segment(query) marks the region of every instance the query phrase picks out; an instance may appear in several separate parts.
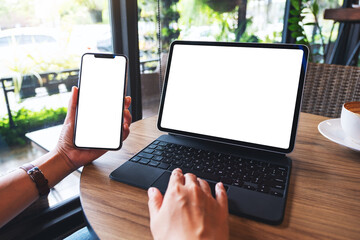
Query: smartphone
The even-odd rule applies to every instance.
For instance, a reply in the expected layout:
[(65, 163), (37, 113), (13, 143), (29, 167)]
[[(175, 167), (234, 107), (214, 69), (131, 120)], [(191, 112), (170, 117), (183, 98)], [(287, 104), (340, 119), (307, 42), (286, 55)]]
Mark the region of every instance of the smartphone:
[(127, 65), (128, 61), (126, 56), (122, 55), (89, 53), (85, 53), (81, 59), (80, 75), (78, 84), (79, 88), (74, 131), (74, 145), (79, 148), (96, 149), (117, 150), (121, 148), (122, 142), (122, 131), (123, 119), (124, 101), (127, 73)]

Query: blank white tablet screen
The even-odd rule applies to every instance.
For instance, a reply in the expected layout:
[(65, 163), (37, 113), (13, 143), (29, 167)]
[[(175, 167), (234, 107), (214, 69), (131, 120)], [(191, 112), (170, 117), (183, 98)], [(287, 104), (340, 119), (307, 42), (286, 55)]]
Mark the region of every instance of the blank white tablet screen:
[(115, 149), (119, 147), (121, 142), (122, 118), (123, 98), (126, 67), (126, 58), (123, 56), (115, 56), (115, 58), (107, 58), (95, 57), (91, 54), (87, 54), (83, 56), (82, 63), (80, 85), (76, 127), (75, 134), (75, 145), (79, 147), (98, 148)]
[(289, 147), (303, 55), (303, 50), (297, 49), (240, 47), (191, 45), (183, 45), (179, 44), (174, 46), (161, 122), (161, 127), (164, 128), (234, 140), (285, 149)]

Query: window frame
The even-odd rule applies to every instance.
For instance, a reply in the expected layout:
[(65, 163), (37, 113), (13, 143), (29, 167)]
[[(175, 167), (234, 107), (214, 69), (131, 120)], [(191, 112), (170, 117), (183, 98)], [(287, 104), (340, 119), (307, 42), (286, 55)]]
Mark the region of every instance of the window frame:
[(130, 109), (133, 122), (142, 119), (142, 111), (140, 71), (139, 51), (138, 22), (138, 9), (137, 0), (110, 0), (109, 5), (110, 19), (110, 23), (112, 31), (113, 47), (113, 52), (116, 54), (123, 54), (127, 56), (129, 60), (128, 73), (128, 78), (126, 94), (132, 96), (132, 103)]

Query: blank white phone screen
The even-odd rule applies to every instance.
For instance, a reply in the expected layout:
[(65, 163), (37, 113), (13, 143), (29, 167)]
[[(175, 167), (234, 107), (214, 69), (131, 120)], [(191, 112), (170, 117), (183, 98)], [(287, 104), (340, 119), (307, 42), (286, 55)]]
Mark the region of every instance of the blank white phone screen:
[(79, 87), (79, 94), (75, 135), (75, 145), (78, 147), (115, 149), (119, 147), (121, 143), (122, 117), (122, 112), (124, 95), (124, 88), (126, 73), (126, 58), (123, 56), (116, 56), (113, 58), (108, 58), (96, 57), (92, 54), (85, 54), (82, 59), (80, 86)]
[(285, 149), (289, 148), (294, 114), (302, 63), (304, 52), (299, 49), (240, 47), (185, 45), (174, 45), (161, 122), (161, 127), (165, 128), (245, 142)]

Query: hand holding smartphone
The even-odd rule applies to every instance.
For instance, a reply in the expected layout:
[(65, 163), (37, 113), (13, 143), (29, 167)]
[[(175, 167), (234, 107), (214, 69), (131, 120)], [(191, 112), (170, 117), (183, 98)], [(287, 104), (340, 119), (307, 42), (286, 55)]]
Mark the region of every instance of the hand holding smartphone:
[(74, 144), (77, 148), (116, 150), (120, 149), (122, 144), (122, 130), (123, 120), (124, 100), (126, 83), (127, 63), (127, 58), (123, 55), (87, 53), (82, 56), (80, 72), (78, 98), (74, 132)]

